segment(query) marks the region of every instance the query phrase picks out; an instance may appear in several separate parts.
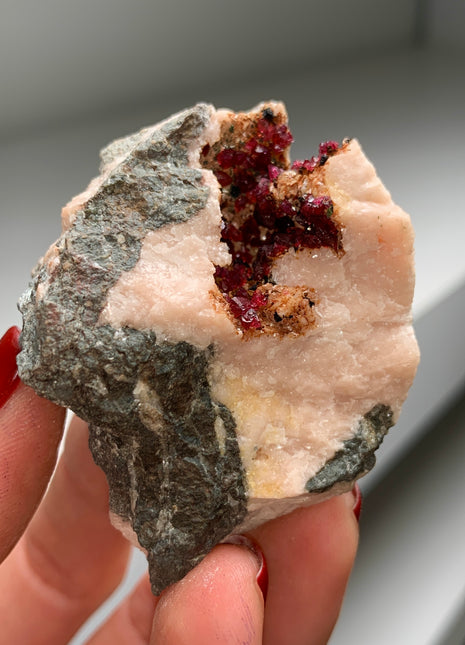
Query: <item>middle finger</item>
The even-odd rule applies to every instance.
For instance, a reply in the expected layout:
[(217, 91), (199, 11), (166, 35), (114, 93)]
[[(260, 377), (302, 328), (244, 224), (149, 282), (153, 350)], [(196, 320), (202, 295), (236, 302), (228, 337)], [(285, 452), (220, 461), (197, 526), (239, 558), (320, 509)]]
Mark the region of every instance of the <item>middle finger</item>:
[(111, 526), (108, 515), (108, 487), (103, 473), (93, 462), (87, 444), (88, 438), (87, 425), (78, 418), (73, 418), (67, 435), (64, 451), (47, 494), (23, 537), (0, 569), (0, 615), (5, 642), (64, 645), (87, 618), (112, 592), (120, 582), (126, 567), (130, 548), (125, 539)]

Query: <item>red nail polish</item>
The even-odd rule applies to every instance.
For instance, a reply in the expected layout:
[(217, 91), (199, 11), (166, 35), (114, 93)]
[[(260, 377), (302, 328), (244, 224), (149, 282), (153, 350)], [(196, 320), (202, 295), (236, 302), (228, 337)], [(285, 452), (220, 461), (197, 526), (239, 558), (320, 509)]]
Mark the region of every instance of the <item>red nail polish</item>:
[(20, 382), (17, 369), (16, 361), (16, 357), (20, 350), (19, 340), (20, 332), (19, 327), (11, 327), (0, 340), (0, 409), (6, 403)]
[(362, 494), (358, 483), (356, 483), (352, 491), (354, 498), (353, 512), (358, 522), (360, 520), (360, 516), (362, 508)]
[(257, 583), (262, 592), (263, 598), (266, 602), (268, 587), (268, 570), (266, 561), (262, 553), (260, 551), (262, 560), (261, 565), (256, 577)]
[(259, 569), (256, 578), (257, 583), (263, 595), (264, 601), (266, 601), (268, 586), (268, 571), (266, 561), (263, 553), (257, 542), (249, 536), (241, 535), (230, 535), (222, 542), (228, 544), (233, 544), (246, 547), (254, 554), (258, 561), (259, 565)]

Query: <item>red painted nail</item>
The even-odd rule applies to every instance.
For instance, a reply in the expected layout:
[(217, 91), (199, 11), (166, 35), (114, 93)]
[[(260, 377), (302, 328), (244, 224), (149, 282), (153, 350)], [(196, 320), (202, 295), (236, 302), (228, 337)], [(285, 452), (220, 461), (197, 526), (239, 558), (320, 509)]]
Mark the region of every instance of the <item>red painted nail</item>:
[(0, 340), (0, 409), (6, 403), (20, 382), (17, 369), (16, 361), (16, 357), (20, 350), (19, 340), (20, 332), (19, 327), (11, 327)]
[(259, 569), (256, 576), (257, 583), (263, 595), (264, 601), (266, 601), (268, 586), (268, 571), (266, 561), (263, 553), (257, 542), (249, 536), (241, 535), (230, 535), (222, 542), (228, 544), (233, 544), (246, 547), (254, 554), (258, 561), (259, 565)]
[(262, 552), (260, 550), (262, 560), (261, 565), (256, 578), (258, 586), (261, 589), (264, 601), (266, 601), (268, 589), (268, 571), (267, 564)]
[(356, 483), (352, 491), (354, 498), (353, 512), (358, 522), (360, 520), (360, 516), (362, 508), (362, 494), (358, 483)]

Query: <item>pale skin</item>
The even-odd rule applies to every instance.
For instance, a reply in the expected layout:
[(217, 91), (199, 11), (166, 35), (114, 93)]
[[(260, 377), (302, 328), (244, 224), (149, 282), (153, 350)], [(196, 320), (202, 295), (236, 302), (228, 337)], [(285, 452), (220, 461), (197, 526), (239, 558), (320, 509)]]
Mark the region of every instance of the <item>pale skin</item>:
[[(118, 586), (126, 570), (130, 548), (127, 542), (111, 525), (108, 518), (108, 489), (104, 475), (93, 463), (87, 444), (87, 427), (80, 419), (74, 418), (67, 434), (64, 451), (53, 476), (58, 448), (62, 436), (65, 411), (38, 396), (21, 382), (0, 411), (0, 569), (0, 618), (2, 642), (35, 645), (65, 645), (84, 622)], [(262, 645), (322, 645), (327, 642), (336, 621), (357, 548), (358, 524), (353, 511), (354, 495), (349, 493), (267, 523), (250, 534), (262, 550), (268, 566), (269, 582), (266, 602), (256, 578), (259, 566), (256, 556), (247, 547), (229, 544), (218, 546), (183, 580), (154, 598), (147, 577), (142, 578), (134, 590), (89, 641), (90, 645)]]

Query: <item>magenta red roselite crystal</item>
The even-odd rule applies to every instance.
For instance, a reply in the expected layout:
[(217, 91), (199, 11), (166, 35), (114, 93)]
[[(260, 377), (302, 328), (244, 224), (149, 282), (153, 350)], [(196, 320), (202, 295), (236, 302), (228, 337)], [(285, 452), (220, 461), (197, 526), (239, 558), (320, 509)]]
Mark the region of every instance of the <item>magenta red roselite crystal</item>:
[[(341, 243), (340, 231), (333, 219), (333, 203), (329, 197), (314, 196), (310, 193), (293, 199), (277, 197), (276, 183), (284, 170), (290, 171), (286, 152), (293, 140), (287, 125), (278, 121), (271, 109), (265, 109), (247, 131), (247, 138), (238, 136), (232, 146), (230, 136), (227, 143), (220, 142), (220, 149), (210, 164), (221, 187), (223, 218), (222, 239), (228, 246), (232, 259), (231, 265), (224, 267), (217, 266), (215, 270), (215, 281), (227, 304), (231, 313), (244, 331), (261, 329), (260, 312), (267, 305), (267, 295), (256, 288), (271, 282), (272, 262), (290, 249), (315, 249), (326, 246), (338, 253)], [(325, 162), (331, 154), (340, 149), (336, 141), (327, 141), (319, 145), (319, 155), (309, 160), (297, 161), (292, 164), (291, 171), (297, 174), (311, 173)], [(202, 149), (202, 154), (205, 158), (212, 151), (209, 144)]]

